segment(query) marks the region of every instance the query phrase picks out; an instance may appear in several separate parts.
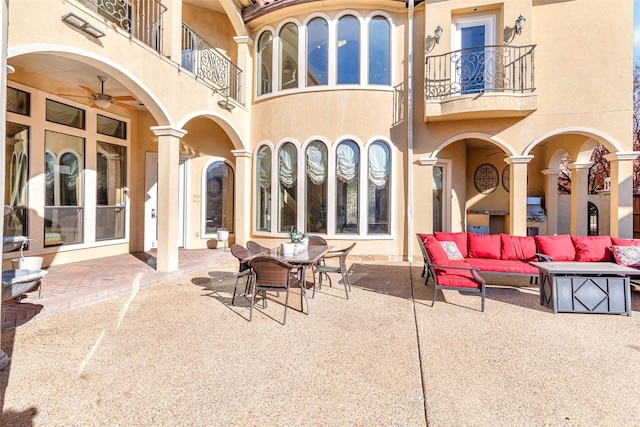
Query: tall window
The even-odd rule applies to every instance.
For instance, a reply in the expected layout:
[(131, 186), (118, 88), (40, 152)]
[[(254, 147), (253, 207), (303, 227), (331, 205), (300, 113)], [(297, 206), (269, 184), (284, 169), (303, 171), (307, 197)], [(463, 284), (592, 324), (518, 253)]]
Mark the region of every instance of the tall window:
[(270, 31), (265, 31), (260, 37), (258, 43), (258, 56), (257, 61), (258, 65), (257, 74), (257, 94), (258, 96), (272, 92), (272, 80), (273, 72), (272, 74), (273, 60), (273, 37)]
[(433, 209), (433, 231), (444, 231), (443, 222), (443, 173), (443, 166), (434, 166), (433, 169), (432, 191)]
[(280, 69), (280, 90), (294, 88), (298, 88), (298, 28), (296, 24), (292, 23), (287, 23), (282, 29), (280, 33), (280, 61), (279, 65)]
[(597, 206), (592, 202), (588, 202), (588, 236), (597, 236), (599, 233), (599, 212)]
[(324, 19), (318, 18), (314, 18), (307, 24), (307, 86), (324, 85), (328, 85), (328, 24)]
[(126, 206), (125, 202), (126, 172), (126, 147), (98, 141), (97, 146), (96, 187), (96, 241), (125, 238), (125, 212)]
[(218, 228), (223, 228), (229, 231), (233, 231), (234, 182), (234, 178), (233, 171), (229, 165), (222, 161), (217, 161), (210, 164), (207, 168), (205, 174), (206, 197), (205, 206), (205, 219), (206, 217), (205, 230), (205, 234), (212, 234), (217, 232)]
[(258, 151), (257, 155), (256, 172), (256, 187), (257, 191), (256, 212), (256, 229), (259, 231), (271, 231), (271, 187), (272, 152), (269, 146), (262, 146)]
[(279, 150), (279, 162), (278, 166), (279, 190), (278, 208), (279, 210), (279, 221), (278, 232), (286, 232), (296, 227), (297, 209), (297, 150), (293, 143), (284, 143)]
[(27, 224), (28, 212), (27, 200), (28, 158), (29, 127), (27, 126), (10, 122), (6, 122), (5, 151), (5, 185), (7, 186), (5, 190), (5, 205), (13, 207), (10, 213), (4, 215), (4, 236), (28, 236)]
[(347, 15), (339, 19), (338, 26), (337, 48), (338, 54), (337, 59), (338, 65), (337, 84), (358, 84), (360, 71), (359, 67), (360, 63), (360, 28), (358, 20), (353, 16)]
[(388, 22), (384, 17), (376, 16), (369, 23), (369, 71), (368, 84), (390, 85), (390, 26)]
[(360, 158), (358, 145), (352, 141), (344, 141), (337, 146), (336, 153), (336, 208), (337, 210), (336, 233), (353, 234), (359, 234), (359, 158)]
[(388, 146), (384, 143), (379, 141), (374, 143), (369, 147), (368, 154), (368, 234), (385, 233), (389, 234), (390, 202), (390, 185), (389, 174), (390, 154)]
[(326, 145), (319, 141), (314, 141), (306, 148), (306, 222), (305, 227), (307, 232), (323, 233), (327, 233), (327, 149)]
[(46, 173), (45, 182), (45, 246), (64, 244), (81, 243), (83, 239), (83, 182), (84, 160), (84, 138), (54, 132), (45, 131), (45, 169)]

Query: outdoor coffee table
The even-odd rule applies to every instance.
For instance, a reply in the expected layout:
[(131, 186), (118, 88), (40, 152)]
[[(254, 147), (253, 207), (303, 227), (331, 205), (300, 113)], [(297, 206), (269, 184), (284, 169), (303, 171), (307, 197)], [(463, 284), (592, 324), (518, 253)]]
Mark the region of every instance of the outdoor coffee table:
[(638, 270), (613, 263), (603, 262), (531, 262), (530, 264), (539, 269), (540, 303), (553, 309), (553, 313), (564, 312), (592, 313), (621, 314), (625, 313), (631, 317), (630, 286), (630, 275), (638, 275)]

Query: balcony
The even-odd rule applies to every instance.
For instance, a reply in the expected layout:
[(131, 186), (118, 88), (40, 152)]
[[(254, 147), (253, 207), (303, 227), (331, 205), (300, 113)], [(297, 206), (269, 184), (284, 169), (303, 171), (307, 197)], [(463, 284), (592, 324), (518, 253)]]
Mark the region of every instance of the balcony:
[(537, 96), (535, 92), (534, 45), (518, 47), (497, 45), (472, 47), (440, 55), (426, 57), (425, 78), (425, 122), (439, 121), (498, 118), (509, 117), (524, 117), (537, 109)]

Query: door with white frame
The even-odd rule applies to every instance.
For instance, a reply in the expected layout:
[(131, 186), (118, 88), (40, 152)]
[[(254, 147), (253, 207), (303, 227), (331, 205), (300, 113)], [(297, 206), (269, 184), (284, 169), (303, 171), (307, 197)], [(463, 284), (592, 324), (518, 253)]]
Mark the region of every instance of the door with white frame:
[(499, 57), (495, 47), (496, 33), (496, 18), (492, 15), (456, 19), (452, 25), (452, 51), (461, 51), (455, 65), (455, 72), (452, 76), (453, 84), (459, 85), (461, 94), (482, 93), (493, 88), (496, 68), (495, 59)]
[(450, 171), (451, 167), (451, 160), (441, 160), (436, 163), (433, 168), (432, 194), (433, 200), (433, 231), (450, 231), (451, 218), (450, 216), (452, 200), (451, 177)]
[[(158, 191), (158, 153), (146, 153), (145, 196), (144, 250), (146, 251), (157, 248), (157, 223), (158, 207), (157, 203)], [(179, 184), (179, 214), (178, 243), (179, 247), (185, 247), (185, 234), (186, 222), (184, 222), (186, 206), (185, 200), (187, 180), (186, 178), (187, 174), (188, 160), (188, 156), (180, 156), (178, 176)]]

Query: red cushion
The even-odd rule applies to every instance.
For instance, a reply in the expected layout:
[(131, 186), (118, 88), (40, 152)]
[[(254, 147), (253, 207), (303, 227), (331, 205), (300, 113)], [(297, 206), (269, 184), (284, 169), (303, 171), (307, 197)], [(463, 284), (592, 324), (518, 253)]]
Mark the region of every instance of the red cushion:
[(480, 270), (484, 273), (506, 273), (513, 274), (534, 275), (538, 275), (539, 270), (526, 262), (518, 260), (500, 260), (498, 261), (490, 259), (474, 258), (467, 258), (467, 261), (471, 266)]
[[(473, 279), (472, 273), (468, 270), (464, 270), (448, 268), (440, 268), (435, 270), (438, 286), (451, 287), (476, 288), (480, 288), (480, 283)], [(459, 262), (452, 262), (450, 265), (460, 267), (470, 267), (467, 263), (458, 261)]]
[(551, 257), (553, 261), (573, 261), (575, 258), (575, 250), (570, 235), (565, 234), (563, 235), (550, 235), (546, 236), (538, 235), (534, 236), (537, 249), (537, 251)]
[(438, 240), (443, 241), (454, 241), (463, 257), (468, 257), (467, 232), (435, 232), (434, 235)]
[(440, 243), (435, 237), (431, 236), (426, 236), (425, 245), (426, 250), (430, 260), (432, 264), (445, 266), (449, 265), (449, 260), (447, 255)]
[(611, 241), (613, 246), (640, 246), (640, 239), (630, 239), (615, 237), (611, 237)]
[(499, 234), (492, 235), (468, 233), (468, 258), (500, 259), (501, 245), (501, 239)]
[(613, 253), (610, 248), (612, 245), (610, 236), (570, 236), (576, 252), (575, 261), (584, 262), (594, 262), (605, 261), (609, 262), (614, 261)]
[(531, 236), (514, 236), (506, 234), (500, 234), (501, 242), (501, 259), (506, 260), (516, 260), (527, 261), (534, 260), (536, 256), (536, 247), (534, 238)]

